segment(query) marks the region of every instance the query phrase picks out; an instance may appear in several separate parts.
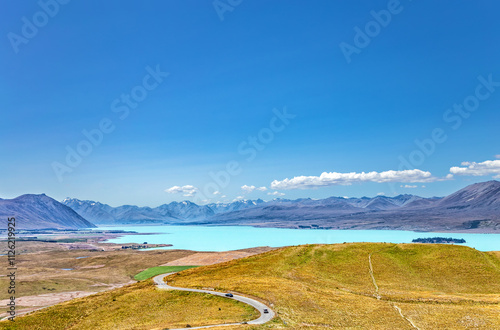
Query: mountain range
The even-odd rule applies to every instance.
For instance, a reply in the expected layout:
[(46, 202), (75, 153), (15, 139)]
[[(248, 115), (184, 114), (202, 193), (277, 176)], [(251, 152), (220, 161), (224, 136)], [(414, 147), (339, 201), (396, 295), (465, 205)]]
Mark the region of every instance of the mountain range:
[(28, 228), (76, 228), (91, 227), (95, 224), (118, 225), (122, 224), (215, 225), (247, 225), (263, 227), (343, 229), (392, 229), (426, 231), (448, 231), (493, 232), (500, 231), (500, 182), (496, 180), (473, 184), (443, 198), (438, 197), (426, 198), (408, 194), (391, 197), (383, 196), (354, 198), (332, 197), (324, 199), (276, 199), (271, 201), (255, 200), (243, 200), (230, 203), (215, 203), (204, 205), (198, 205), (189, 201), (175, 202), (152, 208), (127, 205), (115, 207), (95, 201), (66, 198), (60, 203), (45, 195), (24, 195), (11, 200), (0, 200), (0, 216), (15, 216)]
[(393, 197), (382, 196), (354, 198), (332, 197), (321, 199), (306, 198), (293, 200), (285, 199), (276, 199), (266, 202), (262, 200), (245, 200), (228, 203), (219, 203), (200, 205), (187, 201), (170, 203), (154, 208), (127, 205), (114, 207), (96, 202), (68, 198), (61, 202), (72, 208), (83, 217), (97, 224), (193, 224), (216, 225), (248, 225), (264, 227), (344, 229), (392, 229), (430, 231), (459, 231), (463, 230), (479, 232), (500, 230), (500, 182), (494, 180), (468, 186), (444, 198), (437, 197), (427, 198), (406, 194)]
[(91, 228), (96, 226), (82, 217), (69, 207), (43, 194), (38, 195), (30, 194), (25, 194), (13, 199), (0, 199), (0, 218), (6, 219), (10, 217), (15, 217), (16, 221), (16, 229), (44, 229), (48, 228), (63, 229)]
[(230, 203), (215, 203), (204, 205), (198, 205), (190, 201), (172, 202), (168, 204), (164, 204), (154, 208), (148, 207), (140, 207), (132, 205), (126, 205), (115, 207), (89, 200), (82, 200), (71, 198), (66, 198), (61, 202), (65, 205), (71, 208), (86, 219), (97, 224), (151, 224), (155, 223), (182, 224), (191, 222), (197, 220), (203, 220), (212, 218), (217, 214), (231, 212), (257, 206), (266, 202), (262, 200), (247, 200), (237, 201)]
[(321, 200), (302, 199), (294, 201), (278, 200), (266, 204), (261, 207), (220, 214), (210, 219), (205, 223), (224, 225), (246, 225), (272, 227), (304, 228), (347, 229), (391, 229), (425, 231), (458, 231), (491, 232), (500, 231), (500, 182), (494, 180), (470, 185), (444, 198), (426, 198), (410, 195), (401, 195), (394, 197), (378, 196), (374, 198), (346, 198), (333, 197)]

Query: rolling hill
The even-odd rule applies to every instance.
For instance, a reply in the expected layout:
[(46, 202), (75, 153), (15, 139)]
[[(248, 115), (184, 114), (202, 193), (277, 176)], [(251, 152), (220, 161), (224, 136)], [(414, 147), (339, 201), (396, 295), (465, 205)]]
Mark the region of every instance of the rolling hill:
[(259, 255), (216, 265), (196, 268), (171, 276), (168, 280), (170, 285), (195, 288), (212, 287), (222, 291), (235, 291), (255, 296), (274, 306), (279, 318), (276, 322), (292, 329), (320, 328), (412, 329), (412, 323), (419, 329), (442, 329), (475, 327), (486, 329), (499, 328), (500, 298), (500, 260), (498, 254), (480, 252), (469, 247), (431, 244), (391, 244), (355, 243), (330, 245), (310, 245), (284, 248)]
[[(437, 244), (409, 244), (353, 243), (328, 245), (307, 245), (282, 248), (245, 258), (214, 265), (195, 268), (172, 275), (167, 279), (170, 285), (194, 288), (210, 288), (217, 291), (242, 293), (260, 300), (271, 306), (278, 316), (270, 322), (261, 326), (239, 326), (234, 329), (264, 329), (275, 328), (298, 329), (325, 328), (396, 329), (462, 329), (471, 328), (500, 329), (500, 293), (500, 254), (493, 252), (480, 252), (469, 247)], [(179, 315), (193, 325), (217, 323), (209, 313), (218, 308), (236, 310), (220, 301), (197, 295), (187, 296), (176, 292), (154, 291), (149, 280), (128, 287), (60, 304), (17, 319), (16, 324), (22, 328), (36, 327), (40, 329), (89, 329), (97, 326), (101, 329), (123, 329), (172, 328), (186, 325), (179, 320)], [(248, 316), (235, 313), (229, 317), (242, 321)], [(178, 312), (173, 314), (171, 307), (175, 307)]]

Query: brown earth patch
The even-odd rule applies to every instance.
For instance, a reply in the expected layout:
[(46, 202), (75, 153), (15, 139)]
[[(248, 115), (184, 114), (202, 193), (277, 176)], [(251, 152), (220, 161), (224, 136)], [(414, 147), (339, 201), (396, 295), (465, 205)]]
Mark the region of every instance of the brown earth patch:
[[(93, 294), (98, 292), (78, 291), (71, 291), (73, 292), (68, 292), (50, 293), (32, 296), (28, 296), (16, 298), (16, 304), (27, 307), (39, 307), (51, 305), (67, 301), (71, 299), (83, 297)], [(6, 299), (4, 300), (0, 300), (0, 304), (5, 305), (11, 300)]]
[(251, 256), (257, 254), (269, 251), (274, 248), (268, 247), (259, 247), (257, 248), (253, 248), (241, 250), (220, 252), (198, 252), (188, 256), (175, 260), (169, 262), (161, 265), (162, 266), (192, 266), (190, 265), (198, 266), (211, 265)]
[(99, 264), (101, 265), (92, 265), (79, 267), (79, 269), (93, 269), (105, 267), (105, 265), (103, 264)]

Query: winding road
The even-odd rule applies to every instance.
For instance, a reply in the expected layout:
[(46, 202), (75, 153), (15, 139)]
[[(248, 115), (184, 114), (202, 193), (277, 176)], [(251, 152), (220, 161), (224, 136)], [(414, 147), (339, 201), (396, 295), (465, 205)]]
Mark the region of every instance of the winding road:
[[(221, 324), (197, 327), (183, 328), (171, 329), (173, 330), (196, 329), (226, 326), (246, 324), (250, 324), (257, 325), (266, 323), (273, 319), (275, 315), (274, 311), (269, 307), (262, 303), (256, 300), (243, 296), (238, 295), (234, 295), (230, 297), (225, 296), (226, 293), (206, 290), (186, 288), (176, 287), (171, 286), (167, 284), (164, 280), (165, 277), (175, 273), (169, 273), (156, 276), (153, 279), (158, 289), (175, 290), (204, 293), (220, 296), (225, 298), (232, 299), (242, 302), (251, 306), (258, 310), (261, 314), (260, 317), (254, 320), (245, 322)], [(269, 313), (264, 313), (265, 308)]]

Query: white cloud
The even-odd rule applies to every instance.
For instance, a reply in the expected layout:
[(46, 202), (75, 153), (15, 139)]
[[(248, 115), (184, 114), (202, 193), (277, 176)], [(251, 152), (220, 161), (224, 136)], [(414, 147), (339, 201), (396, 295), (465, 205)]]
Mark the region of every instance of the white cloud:
[(267, 191), (267, 188), (265, 186), (259, 187), (255, 187), (254, 185), (248, 186), (249, 185), (244, 185), (240, 188), (247, 193), (250, 193), (254, 191), (255, 190), (265, 192), (263, 191)]
[(249, 193), (255, 190), (256, 187), (252, 185), (253, 186), (244, 185), (240, 187), (242, 188), (241, 189), (246, 192)]
[(496, 155), (495, 156), (496, 159), (500, 159), (500, 154)]
[(377, 192), (377, 196), (383, 196), (386, 194), (383, 192), (379, 192), (378, 194)]
[(267, 195), (279, 196), (283, 196), (286, 194), (276, 191), (272, 192), (268, 192)]
[[(408, 185), (402, 185), (399, 187), (404, 188), (410, 189), (413, 188), (417, 188), (417, 185), (410, 185), (406, 184)], [(424, 187), (426, 186), (421, 186)]]
[(212, 195), (221, 195), (221, 192), (217, 191), (216, 191), (212, 193), (214, 194)]
[(197, 193), (198, 189), (195, 187), (191, 185), (186, 185), (184, 186), (174, 186), (165, 190), (168, 193), (174, 194), (175, 193), (181, 193), (186, 197), (192, 197)]
[(423, 188), (426, 188), (426, 186), (424, 185), (420, 186)]
[(233, 201), (233, 202), (242, 200), (245, 198), (242, 196), (237, 196)]
[(417, 169), (412, 170), (394, 171), (394, 170), (379, 172), (372, 171), (367, 173), (363, 172), (359, 173), (353, 172), (348, 173), (328, 172), (324, 172), (319, 176), (300, 176), (289, 179), (287, 178), (281, 181), (275, 180), (271, 183), (271, 189), (302, 189), (315, 188), (324, 186), (345, 185), (350, 185), (354, 183), (365, 182), (375, 182), (379, 183), (396, 182), (400, 182), (404, 183), (409, 182), (430, 182), (444, 180), (433, 176), (430, 172)]
[(455, 175), (461, 175), (480, 176), (495, 175), (494, 178), (500, 178), (500, 160), (488, 160), (480, 163), (472, 162), (462, 162), (461, 165), (465, 167), (451, 167), (450, 172)]

